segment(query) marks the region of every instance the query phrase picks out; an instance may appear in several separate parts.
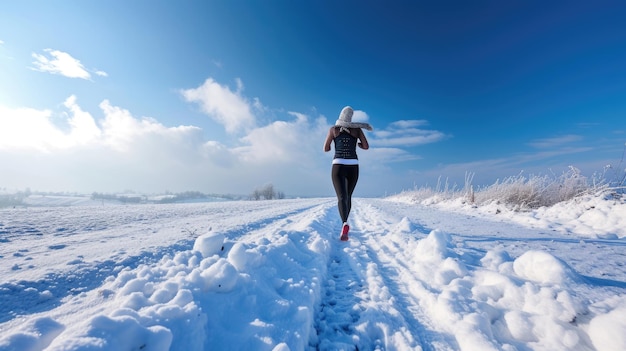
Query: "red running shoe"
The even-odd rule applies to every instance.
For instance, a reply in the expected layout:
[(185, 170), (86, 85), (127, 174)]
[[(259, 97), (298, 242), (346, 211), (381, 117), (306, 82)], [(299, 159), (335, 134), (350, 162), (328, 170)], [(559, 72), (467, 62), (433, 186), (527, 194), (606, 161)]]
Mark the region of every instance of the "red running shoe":
[(349, 225), (346, 223), (343, 224), (341, 235), (340, 238), (341, 241), (348, 241), (349, 237), (348, 239)]

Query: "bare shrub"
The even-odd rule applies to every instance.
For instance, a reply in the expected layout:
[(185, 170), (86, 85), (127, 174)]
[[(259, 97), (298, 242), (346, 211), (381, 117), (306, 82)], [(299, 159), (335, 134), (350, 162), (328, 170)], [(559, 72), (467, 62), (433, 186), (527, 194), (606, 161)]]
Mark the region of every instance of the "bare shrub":
[(497, 180), (494, 184), (477, 189), (472, 185), (474, 173), (466, 173), (464, 187), (461, 191), (455, 186), (450, 186), (447, 180), (444, 182), (439, 178), (436, 188), (425, 187), (417, 188), (411, 191), (401, 193), (397, 196), (416, 203), (432, 204), (448, 200), (460, 199), (464, 203), (475, 205), (484, 205), (495, 202), (505, 205), (516, 211), (523, 211), (538, 208), (544, 206), (551, 206), (559, 202), (566, 201), (582, 195), (591, 194), (599, 195), (610, 192), (615, 193), (615, 187), (605, 180), (606, 168), (604, 174), (595, 174), (591, 179), (582, 175), (579, 169), (570, 165), (567, 171), (559, 176), (554, 175), (532, 175), (526, 176), (521, 173), (516, 176), (509, 177), (502, 180)]
[(482, 204), (494, 201), (498, 201), (511, 206), (517, 210), (521, 210), (537, 208), (544, 206), (551, 206), (559, 202), (568, 200), (584, 194), (595, 193), (602, 188), (599, 186), (593, 186), (589, 183), (589, 179), (581, 174), (577, 168), (570, 166), (568, 171), (557, 177), (545, 175), (541, 176), (533, 175), (527, 177), (521, 174), (516, 176), (507, 178), (501, 182), (499, 181), (492, 185), (480, 190), (477, 194), (477, 203)]

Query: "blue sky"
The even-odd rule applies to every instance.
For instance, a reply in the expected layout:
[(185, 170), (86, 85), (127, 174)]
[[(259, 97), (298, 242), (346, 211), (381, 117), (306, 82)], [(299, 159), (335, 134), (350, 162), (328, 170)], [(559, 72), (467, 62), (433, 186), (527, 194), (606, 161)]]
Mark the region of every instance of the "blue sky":
[(620, 1), (277, 1), (26, 1), (4, 2), (0, 20), (0, 188), (47, 191), (110, 192), (129, 190), (148, 192), (197, 190), (205, 192), (246, 194), (269, 182), (289, 196), (333, 196), (330, 174), (331, 153), (321, 151), (325, 135), (345, 104), (357, 110), (355, 117), (374, 125), (374, 132), (366, 132), (372, 149), (360, 152), (361, 174), (356, 196), (381, 196), (420, 186), (435, 186), (439, 177), (462, 186), (466, 172), (473, 173), (477, 187), (520, 174), (561, 174), (571, 165), (590, 176), (609, 164), (618, 170), (626, 142), (626, 6)]

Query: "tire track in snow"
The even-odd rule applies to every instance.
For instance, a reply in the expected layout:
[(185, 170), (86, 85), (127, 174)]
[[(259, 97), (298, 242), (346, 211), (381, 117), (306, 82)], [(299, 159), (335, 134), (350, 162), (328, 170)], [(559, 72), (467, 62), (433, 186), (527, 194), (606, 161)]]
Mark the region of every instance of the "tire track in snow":
[[(393, 272), (383, 267), (373, 249), (369, 248), (369, 238), (372, 234), (361, 231), (359, 225), (352, 226), (350, 241), (346, 242), (339, 241), (337, 233), (339, 229), (336, 223), (340, 222), (338, 216), (334, 214), (335, 208), (331, 208), (326, 218), (328, 225), (328, 238), (331, 248), (327, 269), (327, 278), (323, 285), (322, 298), (315, 325), (319, 341), (314, 345), (317, 350), (390, 350), (403, 349), (420, 350), (423, 336), (423, 328), (410, 311), (394, 280), (384, 276)], [(354, 212), (353, 217), (358, 224), (358, 213)]]
[[(377, 277), (380, 285), (387, 290), (389, 297), (389, 306), (398, 314), (389, 322), (392, 329), (404, 330), (406, 340), (416, 339), (423, 350), (451, 350), (457, 347), (454, 337), (437, 332), (427, 314), (420, 305), (420, 297), (425, 295), (428, 286), (417, 277), (412, 270), (401, 257), (404, 255), (405, 248), (399, 243), (391, 239), (390, 232), (402, 230), (401, 219), (390, 213), (384, 213), (367, 205), (355, 206), (353, 210), (353, 219), (357, 227), (366, 232), (362, 238), (362, 245), (366, 251), (373, 271), (371, 275)], [(392, 343), (388, 349), (404, 349), (403, 344), (391, 339)], [(412, 240), (419, 240), (413, 236)]]
[[(372, 244), (372, 248), (369, 252), (371, 259), (381, 268), (380, 273), (385, 285), (389, 289), (391, 294), (395, 300), (399, 311), (403, 316), (407, 324), (407, 328), (412, 334), (420, 340), (422, 349), (426, 351), (445, 350), (457, 350), (458, 346), (452, 337), (446, 337), (434, 331), (429, 318), (420, 306), (420, 300), (418, 296), (414, 294), (418, 290), (422, 296), (427, 287), (418, 279), (417, 279), (407, 266), (403, 264), (401, 260), (396, 259), (393, 253), (385, 244)], [(448, 345), (456, 345), (452, 348)]]
[(350, 262), (350, 258), (343, 252), (347, 243), (339, 242), (339, 236), (337, 235), (330, 239), (331, 245), (331, 253), (327, 268), (327, 276), (323, 285), (322, 298), (315, 322), (319, 340), (316, 346), (316, 350), (358, 350), (359, 337), (355, 335), (355, 325), (360, 319), (362, 296), (364, 285), (362, 278), (352, 267), (355, 262)]

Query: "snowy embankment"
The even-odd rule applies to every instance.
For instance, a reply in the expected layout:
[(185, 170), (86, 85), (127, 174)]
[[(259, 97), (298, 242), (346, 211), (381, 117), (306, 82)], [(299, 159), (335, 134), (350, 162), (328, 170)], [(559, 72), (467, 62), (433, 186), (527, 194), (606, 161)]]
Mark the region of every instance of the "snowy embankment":
[(491, 220), (503, 220), (517, 223), (528, 227), (555, 230), (565, 234), (569, 233), (573, 235), (582, 237), (616, 239), (626, 238), (626, 202), (622, 199), (609, 196), (600, 196), (586, 195), (567, 201), (559, 202), (552, 206), (524, 211), (513, 210), (508, 206), (496, 201), (478, 207), (467, 203), (463, 197), (450, 200), (443, 200), (435, 196), (419, 200), (409, 193), (392, 196), (389, 199), (403, 203), (418, 205), (432, 206), (441, 210), (465, 213), (472, 215), (478, 215)]
[(448, 209), (379, 199), (354, 199), (350, 242), (338, 241), (339, 219), (334, 198), (294, 200), (165, 205), (43, 207), (0, 210), (0, 350), (459, 350), (626, 350), (626, 246), (623, 223), (625, 203), (594, 203), (600, 214), (568, 216), (564, 213), (576, 213), (577, 203), (564, 204), (551, 215), (548, 209), (527, 214), (491, 213), (492, 209), (474, 209), (448, 203)]

